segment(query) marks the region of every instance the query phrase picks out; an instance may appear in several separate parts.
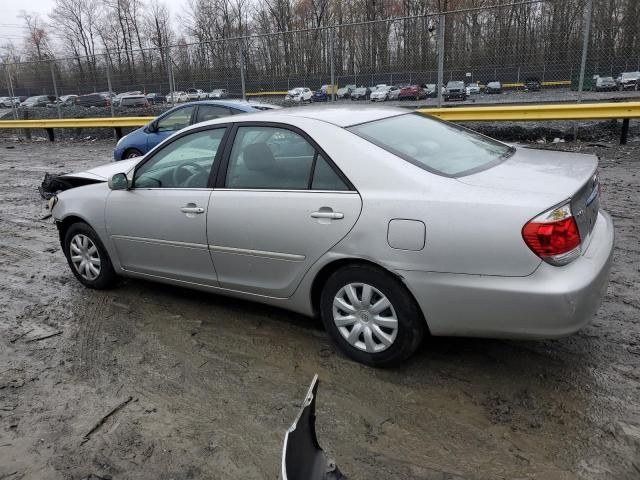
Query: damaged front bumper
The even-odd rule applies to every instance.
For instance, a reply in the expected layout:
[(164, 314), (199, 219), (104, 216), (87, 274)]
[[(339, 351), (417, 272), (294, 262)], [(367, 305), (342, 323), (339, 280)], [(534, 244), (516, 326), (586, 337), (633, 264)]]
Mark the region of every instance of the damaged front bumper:
[(291, 426), (287, 431), (285, 435), (282, 457), (281, 480), (342, 480), (346, 478), (340, 471), (334, 462), (330, 461), (319, 445), (316, 434), (315, 425), (315, 405), (318, 386), (318, 378), (315, 374), (303, 403), (301, 410)]

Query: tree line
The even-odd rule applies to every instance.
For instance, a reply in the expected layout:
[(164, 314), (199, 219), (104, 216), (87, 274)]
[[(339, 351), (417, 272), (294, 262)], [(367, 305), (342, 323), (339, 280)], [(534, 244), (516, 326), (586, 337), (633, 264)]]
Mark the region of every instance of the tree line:
[[(244, 64), (248, 88), (281, 88), (288, 78), (299, 82), (328, 80), (332, 61), (337, 78), (349, 76), (392, 75), (399, 81), (411, 75), (433, 81), (437, 64), (438, 12), (448, 11), (445, 28), (445, 69), (452, 77), (471, 70), (479, 80), (497, 79), (509, 82), (528, 75), (563, 80), (578, 73), (582, 49), (584, 22), (583, 13), (586, 0), (549, 0), (525, 3), (511, 0), (190, 0), (181, 10), (159, 0), (55, 0), (54, 8), (45, 17), (23, 11), (21, 18), (26, 36), (21, 44), (6, 43), (1, 49), (3, 63), (22, 63), (9, 71), (16, 88), (51, 92), (49, 60), (64, 57), (53, 64), (61, 89), (82, 92), (106, 89), (107, 61), (115, 90), (135, 88), (168, 88), (168, 76), (173, 75), (179, 88), (224, 86), (239, 90), (240, 65)], [(640, 69), (640, 3), (636, 0), (593, 0), (589, 62), (589, 72), (618, 75), (620, 71)], [(394, 21), (382, 20), (405, 17)]]

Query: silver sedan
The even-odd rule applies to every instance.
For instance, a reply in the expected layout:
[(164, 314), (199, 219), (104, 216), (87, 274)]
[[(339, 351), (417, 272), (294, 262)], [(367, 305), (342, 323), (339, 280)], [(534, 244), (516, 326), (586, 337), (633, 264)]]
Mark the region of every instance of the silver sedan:
[(119, 276), (143, 278), (261, 302), (320, 317), (332, 339), (349, 357), (372, 366), (390, 366), (407, 358), (418, 348), (425, 335), (540, 338), (568, 335), (584, 326), (598, 309), (607, 286), (615, 232), (610, 217), (600, 209), (596, 156), (512, 147), (458, 126), (401, 109), (313, 107), (222, 118), (183, 129), (143, 156), (69, 176), (66, 183), (77, 185), (52, 198), (52, 211), (72, 274), (88, 288), (111, 288)]

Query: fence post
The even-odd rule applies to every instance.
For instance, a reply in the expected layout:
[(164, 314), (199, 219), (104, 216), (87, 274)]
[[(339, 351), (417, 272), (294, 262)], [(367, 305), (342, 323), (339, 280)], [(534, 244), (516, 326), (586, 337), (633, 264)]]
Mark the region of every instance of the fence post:
[(166, 50), (166, 60), (165, 60), (167, 71), (169, 87), (170, 99), (170, 103), (174, 106), (175, 86), (172, 80), (172, 69), (170, 53), (170, 49), (167, 45)]
[(331, 101), (335, 103), (336, 97), (335, 87), (334, 56), (334, 45), (335, 31), (332, 27), (330, 30), (330, 63), (331, 85)]
[(54, 92), (56, 99), (56, 106), (58, 118), (60, 119), (62, 118), (58, 92), (54, 66), (54, 60), (50, 61), (50, 68), (52, 80), (53, 82)]
[(239, 38), (238, 43), (239, 48), (240, 72), (241, 81), (242, 95), (242, 99), (246, 101), (245, 77), (244, 64), (244, 54), (243, 47), (242, 38)]
[(436, 84), (437, 92), (437, 104), (438, 108), (442, 108), (442, 97), (443, 79), (444, 57), (444, 45), (446, 16), (442, 12), (439, 16), (438, 29), (438, 65), (437, 86)]
[(110, 66), (110, 56), (107, 51), (107, 53), (105, 53), (106, 69), (107, 82), (108, 84), (109, 95), (110, 103), (109, 101), (110, 107), (111, 117), (114, 117), (114, 109), (112, 93), (113, 92), (111, 79)]
[(580, 103), (582, 99), (583, 85), (587, 60), (591, 21), (593, 0), (587, 0), (584, 9), (584, 20), (583, 43), (581, 63), (577, 99), (577, 103)]
[(15, 100), (13, 100), (15, 96), (12, 83), (11, 75), (8, 64), (5, 64), (5, 71), (7, 80), (7, 84), (9, 92), (9, 96), (12, 98), (12, 109), (14, 120), (18, 120), (17, 109), (16, 110)]

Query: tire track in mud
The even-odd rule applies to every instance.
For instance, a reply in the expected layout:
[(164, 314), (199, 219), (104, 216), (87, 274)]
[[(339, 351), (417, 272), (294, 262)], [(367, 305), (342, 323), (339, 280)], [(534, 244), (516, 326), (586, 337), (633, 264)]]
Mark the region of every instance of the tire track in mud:
[(81, 378), (92, 380), (96, 380), (100, 377), (99, 373), (100, 367), (99, 363), (100, 357), (102, 351), (100, 338), (104, 316), (104, 311), (108, 303), (109, 298), (108, 294), (101, 292), (92, 292), (93, 300), (80, 307), (77, 302), (75, 308), (73, 308), (77, 330), (73, 336), (74, 340), (70, 347), (72, 351), (70, 352), (73, 363), (73, 373)]

